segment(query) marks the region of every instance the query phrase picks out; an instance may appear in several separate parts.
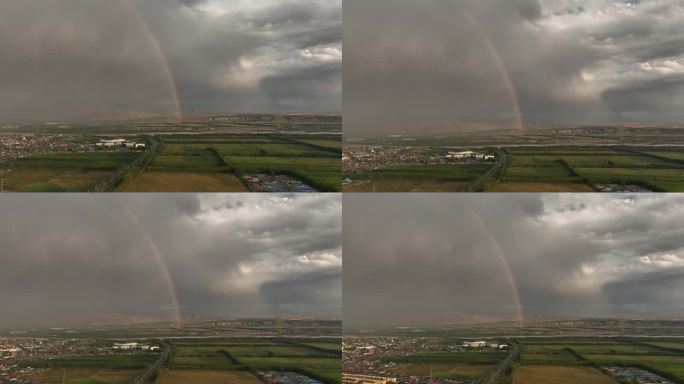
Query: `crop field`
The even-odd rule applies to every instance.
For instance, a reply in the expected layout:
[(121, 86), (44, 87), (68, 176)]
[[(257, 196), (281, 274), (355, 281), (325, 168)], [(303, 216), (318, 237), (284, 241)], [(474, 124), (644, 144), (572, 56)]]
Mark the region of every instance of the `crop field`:
[(249, 384), (255, 377), (248, 372), (265, 371), (291, 371), (298, 372), (330, 384), (339, 383), (341, 379), (341, 343), (323, 340), (312, 343), (308, 340), (297, 341), (297, 340), (227, 339), (223, 340), (210, 340), (184, 341), (174, 344), (174, 351), (168, 370), (162, 373), (156, 383), (165, 383), (182, 382), (182, 377), (189, 375), (199, 375), (204, 371), (210, 376), (232, 373)]
[(592, 367), (545, 365), (533, 365), (529, 366), (522, 366), (514, 368), (512, 384), (574, 384), (581, 383), (604, 384), (617, 384), (617, 382), (597, 369)]
[(431, 371), (434, 377), (455, 380), (475, 380), (485, 375), (493, 370), (497, 366), (487, 365), (472, 365), (440, 363), (435, 364), (418, 363), (399, 368), (395, 372), (402, 376), (429, 376)]
[(300, 344), (307, 346), (331, 351), (335, 351), (340, 352), (342, 347), (343, 346), (339, 343), (331, 342), (304, 342)]
[(247, 192), (247, 189), (235, 175), (226, 172), (220, 173), (167, 172), (142, 172), (133, 179), (123, 182), (116, 190), (120, 192)]
[(35, 382), (46, 384), (124, 384), (130, 383), (139, 371), (135, 370), (117, 369), (76, 368), (65, 368), (63, 369), (58, 369), (42, 370), (31, 375), (30, 379)]
[(684, 341), (649, 341), (645, 344), (652, 345), (657, 347), (675, 349), (684, 351)]
[[(296, 178), (320, 191), (339, 191), (341, 187), (341, 140), (327, 135), (320, 137), (313, 135), (285, 137), (269, 135), (170, 135), (161, 137), (162, 142), (159, 150), (152, 160), (137, 177), (142, 180), (133, 180), (132, 187), (127, 186), (125, 190), (150, 191), (185, 191), (189, 188), (193, 191), (221, 191), (226, 192), (243, 191), (246, 187), (236, 185), (235, 180), (226, 178), (219, 182), (204, 180), (186, 180), (191, 173), (209, 174), (214, 173), (231, 173), (241, 183), (240, 179), (246, 175), (258, 174), (286, 175)], [(172, 182), (168, 178), (170, 171), (186, 174)], [(145, 176), (151, 172), (154, 176)]]
[(186, 369), (182, 370), (171, 370), (160, 375), (155, 382), (157, 384), (187, 384), (185, 383), (202, 384), (228, 383), (235, 384), (261, 384), (260, 380), (249, 372), (241, 371), (211, 370), (191, 370)]
[(508, 161), (503, 175), (486, 189), (491, 192), (590, 192), (596, 184), (638, 185), (654, 191), (675, 192), (684, 191), (684, 154), (680, 151), (669, 148), (655, 149), (651, 148), (593, 147), (557, 147), (529, 148), (507, 148)]
[(100, 182), (111, 176), (116, 170), (140, 156), (140, 152), (107, 152), (103, 153), (57, 154), (34, 156), (0, 164), (0, 169), (10, 169), (11, 171), (2, 175), (4, 182), (4, 190), (23, 192), (78, 192), (87, 191)]
[[(514, 370), (516, 382), (544, 383), (548, 381), (521, 381), (539, 374), (540, 380), (544, 379), (543, 370), (554, 371), (552, 368), (565, 369), (572, 367), (581, 368), (590, 368), (616, 366), (624, 366), (645, 369), (677, 382), (684, 382), (684, 350), (678, 349), (682, 344), (680, 340), (608, 340), (578, 339), (565, 339), (561, 340), (524, 340), (518, 366)], [(533, 367), (544, 367), (538, 369)], [(547, 374), (552, 375), (552, 371)]]
[[(581, 137), (571, 139), (569, 144), (543, 144), (548, 138), (539, 137), (538, 143), (533, 136), (509, 137), (504, 141), (493, 137), (482, 137), (478, 146), (469, 148), (466, 143), (470, 141), (466, 136), (454, 139), (415, 138), (408, 142), (401, 139), (387, 139), (365, 140), (363, 144), (351, 143), (345, 146), (344, 176), (352, 181), (345, 183), (345, 190), (352, 192), (434, 192), (438, 191), (533, 192), (637, 192), (645, 191), (664, 192), (684, 192), (684, 149), (676, 146), (647, 146), (627, 140), (622, 143), (597, 139), (595, 145)], [(470, 151), (495, 155), (497, 163), (448, 163), (447, 151)], [(589, 144), (572, 145), (575, 141)]]
[(480, 163), (478, 164), (455, 164), (433, 165), (409, 165), (386, 168), (356, 176), (357, 180), (366, 181), (356, 187), (352, 187), (346, 190), (352, 192), (398, 192), (403, 191), (418, 192), (463, 191), (473, 182), (490, 169), (491, 164)]
[(487, 189), (488, 192), (502, 192), (500, 193), (509, 192), (593, 192), (592, 188), (585, 184), (575, 183), (555, 183), (525, 182), (500, 182)]
[(156, 354), (143, 354), (127, 355), (114, 354), (110, 355), (92, 355), (63, 358), (59, 358), (48, 360), (42, 364), (52, 369), (71, 368), (97, 368), (120, 369), (143, 369), (155, 360), (157, 356)]
[(684, 151), (644, 151), (644, 153), (649, 155), (671, 160), (684, 161)]
[(65, 378), (67, 383), (78, 384), (105, 383), (109, 384), (130, 383), (132, 379), (157, 358), (157, 354), (140, 354), (130, 355), (112, 354), (110, 355), (92, 355), (58, 358), (35, 362), (30, 365), (39, 369), (30, 377), (36, 382), (51, 384), (59, 384)]
[(454, 380), (476, 380), (493, 371), (507, 355), (507, 352), (452, 352), (450, 353), (423, 353), (414, 355), (408, 358), (406, 364), (396, 369), (397, 373), (403, 376), (411, 376), (415, 375), (424, 376), (429, 376), (431, 370), (435, 377)]
[(260, 370), (296, 370), (329, 383), (339, 383), (341, 379), (341, 352), (331, 350), (327, 352), (301, 344), (264, 343), (260, 345), (249, 345), (229, 344), (224, 346), (225, 351), (241, 363), (253, 369)]
[(333, 149), (337, 151), (342, 151), (342, 145), (341, 141), (325, 139), (302, 139), (301, 142), (308, 144), (326, 148)]

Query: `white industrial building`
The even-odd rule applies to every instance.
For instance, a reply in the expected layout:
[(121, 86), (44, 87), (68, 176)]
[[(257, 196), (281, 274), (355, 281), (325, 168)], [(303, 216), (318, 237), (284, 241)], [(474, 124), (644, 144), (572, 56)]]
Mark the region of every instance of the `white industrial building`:
[(343, 373), (342, 384), (397, 384), (397, 379), (395, 378), (384, 377), (367, 375), (355, 374), (351, 374)]
[(152, 346), (144, 344), (140, 344), (136, 342), (128, 342), (126, 343), (114, 343), (112, 349), (122, 351), (138, 350), (145, 351), (159, 351), (161, 347), (157, 346)]
[(470, 151), (463, 151), (461, 152), (450, 152), (445, 156), (447, 160), (448, 159), (462, 160), (466, 159), (485, 160), (495, 160), (495, 154), (489, 154), (481, 153)]
[(147, 145), (144, 143), (140, 143), (123, 139), (102, 139), (95, 145), (98, 147), (110, 148), (123, 147), (129, 149), (144, 149)]
[(483, 348), (487, 347), (487, 342), (485, 341), (467, 341), (463, 343), (463, 347), (466, 348)]
[(114, 343), (113, 349), (118, 350), (130, 350), (137, 349), (139, 348), (139, 344), (135, 342), (130, 342), (128, 343)]

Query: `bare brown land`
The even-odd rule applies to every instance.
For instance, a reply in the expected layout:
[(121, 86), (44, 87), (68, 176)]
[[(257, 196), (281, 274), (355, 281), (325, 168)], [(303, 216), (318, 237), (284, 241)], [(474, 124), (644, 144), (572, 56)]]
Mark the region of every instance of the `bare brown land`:
[(591, 367), (565, 366), (547, 366), (536, 365), (532, 366), (522, 366), (515, 369), (513, 376), (513, 384), (572, 384), (581, 383), (604, 384), (617, 384), (617, 382), (596, 369)]
[(117, 192), (248, 192), (246, 188), (235, 175), (224, 173), (201, 173), (179, 172), (143, 172), (133, 179), (122, 184), (117, 190)]
[(155, 381), (156, 384), (182, 384), (186, 383), (203, 384), (223, 383), (246, 384), (258, 384), (262, 383), (259, 379), (248, 372), (242, 371), (198, 370), (172, 370), (163, 374), (160, 378)]

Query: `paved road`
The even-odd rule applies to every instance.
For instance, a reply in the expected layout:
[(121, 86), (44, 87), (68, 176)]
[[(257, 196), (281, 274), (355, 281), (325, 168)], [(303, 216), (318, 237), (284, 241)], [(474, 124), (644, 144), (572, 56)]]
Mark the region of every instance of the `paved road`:
[(511, 343), (511, 351), (503, 362), (497, 367), (496, 371), (491, 374), (482, 380), (480, 384), (500, 384), (505, 377), (508, 370), (513, 364), (517, 359), (520, 353), (520, 348), (519, 344), (515, 343)]
[(139, 376), (132, 383), (139, 384), (144, 384), (151, 383), (153, 378), (156, 371), (169, 361), (172, 348), (170, 344), (163, 343), (162, 348), (163, 349), (159, 356), (157, 360), (153, 363)]
[(481, 176), (473, 183), (469, 186), (466, 192), (480, 192), (484, 188), (485, 184), (498, 176), (503, 170), (505, 166), (507, 159), (505, 151), (497, 150), (497, 161), (486, 173)]

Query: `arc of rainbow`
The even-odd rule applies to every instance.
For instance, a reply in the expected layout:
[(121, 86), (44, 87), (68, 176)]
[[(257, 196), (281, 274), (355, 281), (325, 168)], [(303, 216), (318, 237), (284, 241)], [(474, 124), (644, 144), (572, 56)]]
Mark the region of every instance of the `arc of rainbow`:
[(469, 22), (477, 31), (482, 38), (490, 53), (498, 67), (501, 75), (508, 88), (509, 95), (516, 113), (516, 125), (517, 123), (516, 133), (521, 134), (525, 133), (525, 123), (517, 90), (513, 79), (508, 68), (499, 51), (489, 35), (474, 16), (465, 9), (464, 14)]
[(169, 89), (174, 99), (175, 116), (173, 117), (179, 118), (183, 117), (182, 105), (179, 94), (178, 87), (167, 57), (163, 50), (160, 42), (153, 30), (145, 20), (135, 6), (128, 0), (119, 0), (123, 7), (131, 13), (145, 34), (152, 45), (159, 59), (166, 78), (168, 82)]
[(130, 208), (126, 207), (125, 210), (131, 221), (140, 231), (142, 233), (143, 237), (152, 253), (156, 262), (160, 268), (174, 308), (175, 322), (182, 322), (182, 313), (174, 283), (167, 264), (159, 248), (151, 235), (135, 213)]
[(518, 288), (517, 282), (508, 262), (505, 254), (502, 248), (481, 216), (471, 209), (469, 212), (474, 218), (481, 230), (487, 236), (488, 240), (491, 245), (495, 255), (505, 273), (511, 287), (514, 300), (518, 310), (518, 320), (520, 323), (525, 322), (524, 309), (521, 297)]

